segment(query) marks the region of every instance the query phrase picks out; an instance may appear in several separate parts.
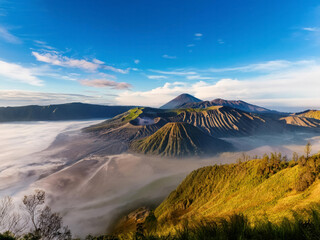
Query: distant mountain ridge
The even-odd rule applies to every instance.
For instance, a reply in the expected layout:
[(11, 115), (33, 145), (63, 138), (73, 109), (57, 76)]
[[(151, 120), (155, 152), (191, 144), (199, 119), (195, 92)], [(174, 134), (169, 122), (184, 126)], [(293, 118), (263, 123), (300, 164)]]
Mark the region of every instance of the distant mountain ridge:
[(161, 107), (159, 108), (164, 109), (169, 109), (190, 108), (207, 108), (213, 106), (224, 106), (238, 109), (243, 111), (257, 113), (277, 113), (277, 111), (274, 111), (266, 108), (251, 104), (241, 100), (226, 100), (219, 98), (215, 99), (211, 101), (204, 101), (194, 97), (192, 95), (188, 94), (182, 94), (177, 97), (173, 99)]
[(90, 104), (78, 103), (68, 103), (66, 104), (62, 104), (43, 106), (34, 105), (17, 107), (0, 107), (0, 122), (23, 121), (44, 121), (67, 120), (95, 119), (100, 118), (110, 118), (127, 111), (134, 106), (110, 106)]
[(299, 116), (293, 115), (292, 115), (280, 119), (280, 120), (284, 120), (289, 125), (297, 126), (311, 128), (315, 128), (319, 129), (320, 127), (320, 120), (314, 118), (310, 118), (298, 115)]
[(275, 112), (266, 108), (261, 107), (256, 105), (250, 104), (246, 102), (239, 100), (226, 100), (218, 98), (211, 101), (205, 101), (198, 103), (188, 103), (181, 106), (181, 108), (207, 108), (213, 106), (224, 106), (238, 109), (243, 111), (250, 112), (258, 113)]
[(320, 120), (320, 111), (318, 110), (306, 110), (306, 111), (294, 114), (295, 115), (302, 117), (312, 118), (315, 119)]

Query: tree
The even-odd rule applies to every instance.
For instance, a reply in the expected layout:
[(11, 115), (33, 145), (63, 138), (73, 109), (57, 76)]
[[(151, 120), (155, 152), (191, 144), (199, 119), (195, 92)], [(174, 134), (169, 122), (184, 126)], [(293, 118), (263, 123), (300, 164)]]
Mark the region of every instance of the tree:
[(312, 149), (312, 146), (310, 142), (308, 140), (308, 143), (306, 145), (304, 150), (306, 154), (306, 157), (308, 160)]
[(299, 157), (299, 156), (297, 152), (293, 152), (292, 160), (296, 162), (298, 161)]
[(25, 208), (29, 215), (34, 228), (34, 231), (37, 232), (38, 230), (36, 219), (37, 214), (40, 212), (40, 206), (44, 204), (45, 200), (45, 192), (41, 190), (35, 190), (35, 194), (27, 196), (24, 196), (23, 201)]
[(15, 206), (11, 197), (7, 196), (0, 200), (0, 231), (6, 233), (8, 237), (9, 235), (16, 236), (22, 232), (26, 227), (27, 223), (23, 217), (17, 212), (15, 210)]
[(34, 229), (33, 233), (26, 235), (26, 238), (31, 239), (35, 239), (54, 240), (52, 239), (62, 240), (71, 239), (71, 233), (68, 227), (63, 225), (62, 221), (62, 217), (57, 213), (52, 212), (51, 208), (48, 206), (43, 206), (45, 202), (45, 192), (41, 190), (36, 190), (34, 195), (24, 196), (23, 201), (24, 206), (28, 214)]

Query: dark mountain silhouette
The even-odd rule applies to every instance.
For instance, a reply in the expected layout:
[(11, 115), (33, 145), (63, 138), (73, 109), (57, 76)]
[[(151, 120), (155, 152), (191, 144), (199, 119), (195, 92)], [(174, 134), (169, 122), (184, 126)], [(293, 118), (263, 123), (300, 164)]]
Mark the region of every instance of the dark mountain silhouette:
[(79, 103), (66, 103), (68, 104), (63, 104), (44, 106), (32, 105), (28, 106), (14, 107), (0, 107), (0, 122), (21, 121), (27, 121), (68, 120), (93, 119), (102, 118), (110, 118), (127, 111), (133, 107), (131, 106), (109, 106), (89, 104)]

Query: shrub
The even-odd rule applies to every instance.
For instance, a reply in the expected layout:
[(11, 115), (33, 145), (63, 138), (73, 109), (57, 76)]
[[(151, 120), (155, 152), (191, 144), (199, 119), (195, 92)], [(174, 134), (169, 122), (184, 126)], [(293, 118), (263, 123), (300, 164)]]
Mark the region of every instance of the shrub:
[(299, 177), (296, 182), (295, 187), (296, 190), (299, 191), (303, 191), (307, 189), (315, 180), (315, 174), (310, 170), (312, 169), (308, 169), (300, 173)]

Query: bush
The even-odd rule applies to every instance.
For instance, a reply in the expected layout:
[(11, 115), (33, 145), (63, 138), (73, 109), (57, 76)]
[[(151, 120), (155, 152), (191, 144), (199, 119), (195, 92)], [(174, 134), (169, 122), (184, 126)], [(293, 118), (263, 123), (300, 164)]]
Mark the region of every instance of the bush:
[(307, 189), (315, 180), (315, 174), (309, 169), (306, 170), (300, 174), (298, 180), (296, 181), (295, 188), (298, 191), (303, 191)]

